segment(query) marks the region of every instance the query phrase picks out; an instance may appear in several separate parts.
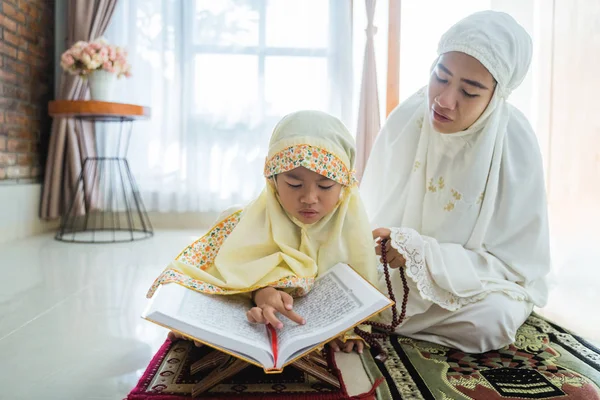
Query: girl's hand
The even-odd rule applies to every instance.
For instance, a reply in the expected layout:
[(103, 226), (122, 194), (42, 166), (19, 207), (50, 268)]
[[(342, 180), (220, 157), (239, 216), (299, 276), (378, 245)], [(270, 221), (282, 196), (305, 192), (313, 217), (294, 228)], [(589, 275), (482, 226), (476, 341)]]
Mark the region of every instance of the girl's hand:
[(271, 287), (266, 287), (258, 290), (254, 294), (254, 299), (256, 306), (250, 309), (247, 313), (247, 318), (249, 322), (254, 323), (270, 324), (279, 330), (283, 327), (283, 323), (276, 317), (276, 313), (280, 313), (289, 319), (301, 325), (305, 324), (304, 318), (292, 311), (293, 305), (293, 297), (285, 292)]
[(359, 339), (349, 339), (344, 343), (341, 339), (337, 338), (328, 343), (328, 344), (334, 352), (338, 352), (341, 350), (347, 353), (352, 352), (355, 348), (357, 353), (362, 354), (364, 347), (364, 342)]
[(390, 229), (384, 228), (379, 228), (374, 230), (372, 234), (374, 239), (380, 238), (381, 239), (378, 243), (376, 249), (376, 254), (380, 256), (381, 254), (381, 240), (388, 239), (386, 246), (386, 251), (388, 266), (394, 269), (400, 268), (406, 266), (406, 260), (396, 249), (392, 247), (390, 239), (391, 233)]
[[(172, 341), (179, 340), (191, 340), (186, 337), (176, 332), (172, 331), (170, 331), (168, 335), (168, 339)], [(195, 341), (194, 342), (195, 346), (198, 347), (202, 347), (203, 345), (202, 343)]]

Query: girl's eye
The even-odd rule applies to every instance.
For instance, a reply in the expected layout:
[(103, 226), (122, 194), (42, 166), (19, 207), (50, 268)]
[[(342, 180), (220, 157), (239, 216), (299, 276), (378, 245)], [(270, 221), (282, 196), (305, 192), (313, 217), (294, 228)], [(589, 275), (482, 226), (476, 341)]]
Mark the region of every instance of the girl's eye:
[(299, 184), (295, 185), (290, 183), (287, 183), (289, 187), (294, 188), (299, 188), (303, 185)]
[(328, 190), (332, 189), (334, 185), (330, 185), (332, 186), (319, 186), (320, 188), (324, 190)]

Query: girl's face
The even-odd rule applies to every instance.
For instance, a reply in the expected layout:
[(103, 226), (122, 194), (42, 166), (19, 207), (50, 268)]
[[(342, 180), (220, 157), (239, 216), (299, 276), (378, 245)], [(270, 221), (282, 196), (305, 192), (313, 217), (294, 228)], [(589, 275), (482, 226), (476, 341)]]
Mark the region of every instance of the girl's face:
[(434, 128), (441, 133), (456, 133), (467, 129), (480, 117), (487, 107), (492, 97), (496, 83), (494, 78), (484, 66), (476, 59), (462, 52), (449, 52), (440, 56), (436, 65), (431, 75), (428, 90), (429, 117)]
[(277, 190), (281, 204), (287, 212), (303, 223), (308, 224), (313, 224), (334, 210), (340, 198), (340, 194), (342, 189), (342, 185), (319, 174), (303, 167), (299, 167), (289, 171), (276, 175)]

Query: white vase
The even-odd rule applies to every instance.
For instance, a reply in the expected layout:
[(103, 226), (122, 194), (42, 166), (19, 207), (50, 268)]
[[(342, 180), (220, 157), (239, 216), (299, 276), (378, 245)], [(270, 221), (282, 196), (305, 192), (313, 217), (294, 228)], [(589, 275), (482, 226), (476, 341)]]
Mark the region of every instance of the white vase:
[(91, 100), (109, 102), (114, 101), (113, 97), (113, 91), (114, 83), (116, 79), (116, 74), (108, 72), (104, 70), (97, 70), (90, 74), (88, 78)]

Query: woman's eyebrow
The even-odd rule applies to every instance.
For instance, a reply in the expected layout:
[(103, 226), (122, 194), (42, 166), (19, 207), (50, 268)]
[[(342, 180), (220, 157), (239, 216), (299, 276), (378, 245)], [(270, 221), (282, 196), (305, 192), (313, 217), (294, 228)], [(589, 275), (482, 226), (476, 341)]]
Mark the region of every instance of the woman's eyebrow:
[(481, 83), (477, 81), (466, 79), (463, 78), (460, 80), (468, 84), (484, 90), (489, 90), (486, 86)]
[[(484, 90), (489, 90), (488, 87), (477, 81), (468, 79), (461, 78), (461, 82), (462, 81), (468, 84)], [(438, 63), (437, 66), (448, 75), (453, 76), (453, 73), (445, 66), (441, 63)]]

